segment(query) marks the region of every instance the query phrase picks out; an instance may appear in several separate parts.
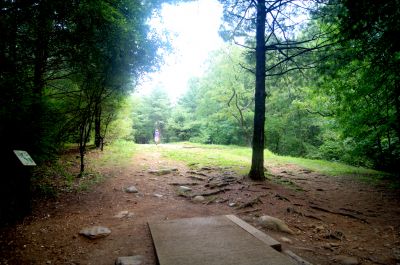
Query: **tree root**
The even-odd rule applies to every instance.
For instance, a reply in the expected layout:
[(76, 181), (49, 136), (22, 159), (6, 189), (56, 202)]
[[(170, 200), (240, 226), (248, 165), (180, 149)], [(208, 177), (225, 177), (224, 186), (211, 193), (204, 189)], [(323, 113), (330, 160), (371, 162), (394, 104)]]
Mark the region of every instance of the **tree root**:
[(350, 218), (358, 220), (368, 224), (369, 223), (366, 219), (347, 213), (340, 212), (334, 211), (329, 210), (318, 206), (311, 205), (310, 208), (321, 211), (328, 213), (339, 215), (345, 216)]
[(262, 202), (260, 198), (260, 196), (259, 196), (255, 198), (245, 203), (244, 203), (236, 208), (237, 209), (241, 209), (249, 207), (253, 207), (255, 205), (259, 203), (263, 203)]

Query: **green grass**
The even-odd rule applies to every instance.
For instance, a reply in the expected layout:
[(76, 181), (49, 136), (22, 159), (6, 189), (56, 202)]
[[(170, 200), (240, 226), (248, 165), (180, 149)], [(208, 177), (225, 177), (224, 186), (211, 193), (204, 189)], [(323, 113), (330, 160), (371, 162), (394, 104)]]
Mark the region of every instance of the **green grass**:
[(93, 161), (96, 165), (101, 166), (123, 166), (129, 163), (134, 155), (137, 153), (138, 149), (137, 145), (131, 141), (118, 140), (109, 145), (105, 146), (103, 151), (95, 151), (101, 154), (99, 158), (95, 161)]
[[(177, 144), (165, 144), (159, 149), (165, 157), (176, 160), (185, 162), (189, 165), (194, 165), (198, 167), (207, 166), (230, 167), (241, 174), (245, 174), (249, 171), (251, 159), (251, 149), (247, 147), (212, 145), (207, 145), (188, 143), (181, 143)], [(266, 167), (292, 164), (309, 170), (314, 171), (331, 176), (356, 176), (362, 180), (371, 181), (379, 180), (389, 175), (387, 173), (365, 168), (352, 166), (341, 163), (310, 159), (276, 155), (266, 149), (264, 153)]]
[(272, 155), (266, 160), (274, 160), (282, 164), (292, 164), (297, 165), (309, 170), (316, 171), (320, 173), (332, 176), (353, 175), (381, 175), (385, 173), (374, 170), (360, 167), (356, 167), (336, 162), (331, 162), (323, 160), (308, 159), (304, 158), (300, 158), (285, 156)]
[[(88, 152), (85, 158), (85, 173), (80, 177), (78, 177), (80, 164), (79, 161), (78, 153), (71, 153), (64, 155), (61, 159), (50, 164), (45, 164), (35, 170), (34, 176), (32, 179), (32, 187), (39, 196), (48, 197), (56, 197), (61, 190), (68, 192), (89, 190), (94, 185), (104, 180), (106, 176), (101, 174), (102, 168), (111, 167), (122, 167), (131, 162), (138, 149), (136, 145), (132, 142), (124, 141), (116, 141), (105, 147), (103, 152), (92, 148), (88, 148)], [(70, 144), (65, 146), (66, 149), (77, 149), (76, 144)]]
[[(251, 149), (247, 147), (215, 145), (208, 145), (189, 143), (185, 143), (154, 145), (141, 145), (126, 141), (118, 141), (106, 146), (103, 152), (98, 151), (91, 159), (90, 163), (96, 168), (117, 166), (122, 167), (131, 162), (134, 155), (140, 153), (160, 152), (164, 157), (169, 159), (183, 162), (193, 168), (199, 168), (206, 166), (225, 168), (236, 171), (239, 174), (244, 175), (249, 172), (251, 160)], [(356, 167), (340, 163), (318, 160), (276, 155), (266, 149), (264, 154), (266, 167), (273, 166), (295, 165), (312, 171), (331, 176), (351, 176), (363, 181), (371, 183), (377, 183), (389, 174), (365, 168)], [(93, 177), (95, 183), (102, 178)]]
[(97, 172), (86, 172), (82, 175), (83, 176), (79, 178), (75, 188), (78, 191), (86, 191), (88, 190), (96, 184), (99, 183), (105, 179), (105, 176)]
[(206, 145), (187, 143), (181, 143), (177, 144), (168, 144), (164, 145), (159, 149), (164, 156), (165, 157), (171, 159), (185, 162), (189, 165), (196, 167), (208, 166), (223, 167), (230, 168), (241, 174), (244, 174), (248, 172), (250, 164), (250, 150), (249, 148), (234, 146)]

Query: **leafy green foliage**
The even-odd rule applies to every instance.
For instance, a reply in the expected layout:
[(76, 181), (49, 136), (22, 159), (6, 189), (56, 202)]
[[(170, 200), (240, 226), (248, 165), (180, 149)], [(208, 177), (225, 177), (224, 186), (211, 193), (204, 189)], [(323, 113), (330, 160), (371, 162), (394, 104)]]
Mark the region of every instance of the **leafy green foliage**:
[(148, 20), (154, 10), (160, 7), (162, 1), (151, 1), (143, 2), (123, 0), (107, 1), (84, 0), (80, 1), (42, 0), (32, 1), (1, 1), (0, 6), (1, 13), (0, 20), (1, 43), (0, 48), (0, 85), (2, 89), (0, 100), (0, 137), (5, 142), (0, 152), (2, 157), (11, 159), (13, 149), (27, 150), (39, 164), (54, 157), (65, 142), (71, 141), (80, 143), (81, 174), (84, 170), (84, 156), (86, 152), (86, 144), (90, 141), (94, 128), (96, 141), (105, 137), (105, 127), (117, 116), (116, 111), (119, 105), (116, 101), (121, 100), (134, 85), (142, 73), (155, 70), (159, 59), (157, 53), (158, 47), (163, 44), (155, 33), (151, 34)]
[[(222, 50), (215, 52), (209, 62), (209, 68), (205, 76), (191, 80), (188, 91), (179, 102), (168, 123), (171, 128), (170, 135), (181, 135), (172, 139), (203, 143), (222, 144), (251, 145), (251, 140), (253, 113), (253, 92), (254, 76), (248, 71), (239, 66), (247, 61), (245, 50), (228, 46)], [(318, 149), (321, 145), (324, 129), (328, 120), (319, 115), (311, 114), (309, 108), (321, 105), (318, 98), (309, 84), (314, 80), (299, 74), (293, 74), (289, 77), (283, 78), (271, 78), (267, 84), (269, 91), (268, 103), (266, 107), (267, 117), (265, 127), (266, 145), (269, 149), (278, 154), (318, 158), (322, 155)]]
[[(239, 66), (239, 63), (244, 60), (241, 50), (232, 46), (228, 47), (214, 53), (210, 58), (208, 70), (204, 77), (191, 79), (188, 91), (179, 102), (179, 107), (185, 114), (186, 120), (188, 121), (186, 131), (190, 132), (190, 136), (180, 140), (188, 140), (201, 143), (250, 145), (251, 140), (252, 122), (252, 111), (253, 101), (251, 85), (254, 81), (254, 77), (244, 69)], [(181, 118), (181, 123), (185, 120)]]
[(167, 94), (161, 89), (154, 89), (150, 95), (136, 100), (136, 106), (135, 106), (132, 114), (134, 118), (133, 126), (134, 130), (134, 138), (136, 142), (141, 143), (148, 143), (153, 141), (153, 134), (156, 128), (160, 131), (161, 137), (161, 141), (168, 141), (169, 135), (167, 129), (167, 122), (170, 117), (170, 102)]
[(328, 148), (336, 145), (332, 142), (325, 144), (324, 149), (333, 150), (341, 145), (346, 147), (340, 159), (354, 164), (370, 166), (395, 172), (399, 172), (400, 144), (399, 72), (399, 59), (397, 55), (400, 51), (399, 41), (393, 37), (399, 35), (399, 9), (397, 1), (390, 0), (379, 3), (372, 1), (365, 1), (358, 3), (351, 1), (332, 1), (335, 5), (329, 5), (327, 9), (338, 14), (338, 19), (331, 21), (322, 21), (325, 25), (329, 23), (336, 24), (338, 29), (333, 37), (340, 40), (333, 48), (325, 52), (330, 56), (320, 69), (323, 76), (320, 85), (321, 96), (330, 99), (331, 107), (335, 114), (335, 130), (338, 137), (333, 137), (340, 143), (333, 148)]

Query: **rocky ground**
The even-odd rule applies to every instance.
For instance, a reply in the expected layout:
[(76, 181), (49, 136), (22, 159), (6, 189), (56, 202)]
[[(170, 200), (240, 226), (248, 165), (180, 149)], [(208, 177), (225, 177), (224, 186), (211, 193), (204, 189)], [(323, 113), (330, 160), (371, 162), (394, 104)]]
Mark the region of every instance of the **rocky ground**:
[[(113, 264), (118, 257), (134, 256), (138, 264), (157, 264), (147, 222), (189, 217), (234, 214), (280, 241), (285, 249), (293, 252), (314, 264), (400, 264), (400, 208), (398, 191), (357, 181), (350, 177), (329, 177), (291, 165), (269, 167), (270, 181), (257, 183), (246, 179), (227, 168), (205, 167), (192, 169), (181, 163), (164, 159), (159, 153), (140, 152), (127, 166), (102, 168), (100, 172), (108, 177), (87, 191), (61, 194), (56, 199), (36, 202), (33, 215), (18, 224), (0, 228), (0, 264)], [(83, 229), (101, 226), (96, 232), (101, 232), (99, 238), (91, 232)], [(270, 223), (269, 217), (279, 218), (283, 224)]]

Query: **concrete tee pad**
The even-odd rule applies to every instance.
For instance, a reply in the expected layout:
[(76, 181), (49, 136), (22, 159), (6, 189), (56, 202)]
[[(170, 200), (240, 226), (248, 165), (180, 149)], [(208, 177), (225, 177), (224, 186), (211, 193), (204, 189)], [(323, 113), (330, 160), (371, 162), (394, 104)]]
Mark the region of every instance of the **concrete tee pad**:
[(201, 217), (172, 220), (160, 222), (153, 222), (149, 223), (150, 229), (159, 263), (161, 265), (271, 265), (295, 265), (294, 261), (290, 258), (279, 252), (276, 249), (280, 250), (280, 244), (269, 236), (233, 215), (226, 215), (224, 216)]

